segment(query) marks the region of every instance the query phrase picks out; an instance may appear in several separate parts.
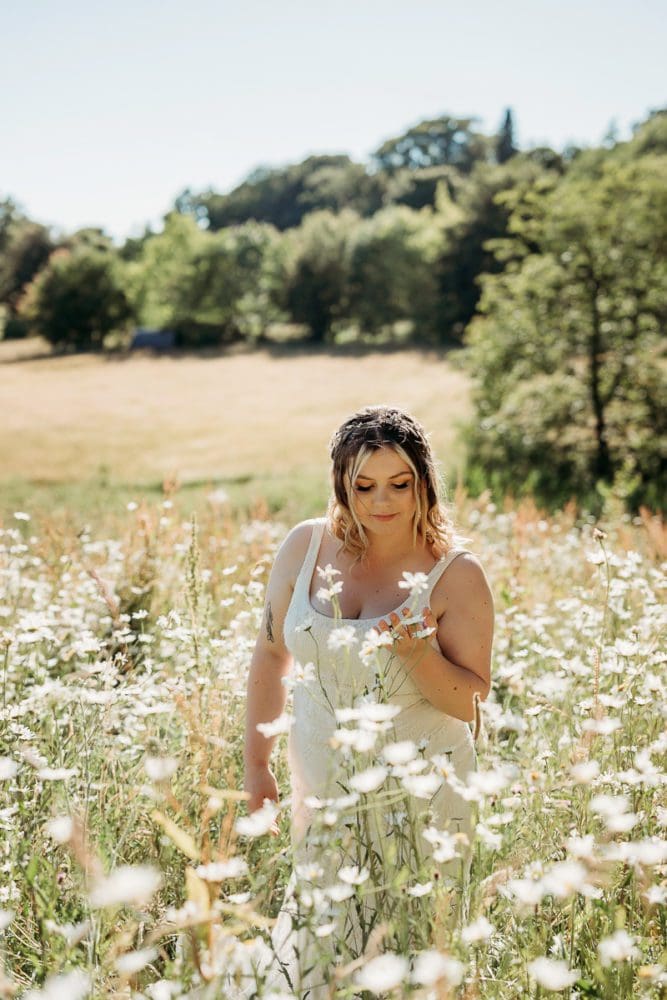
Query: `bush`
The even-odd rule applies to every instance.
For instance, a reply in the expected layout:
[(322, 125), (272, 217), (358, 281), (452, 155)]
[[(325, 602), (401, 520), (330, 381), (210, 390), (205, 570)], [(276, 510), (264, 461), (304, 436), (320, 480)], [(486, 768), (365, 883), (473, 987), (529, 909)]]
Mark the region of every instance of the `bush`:
[(30, 335), (30, 325), (24, 318), (11, 315), (3, 321), (0, 317), (0, 339), (10, 340), (23, 339)]
[(61, 249), (54, 252), (45, 266), (28, 288), (20, 308), (20, 316), (38, 333), (56, 347), (66, 350), (100, 350), (107, 334), (124, 328), (132, 317), (132, 310), (123, 288), (120, 263), (112, 252), (81, 246), (72, 251)]

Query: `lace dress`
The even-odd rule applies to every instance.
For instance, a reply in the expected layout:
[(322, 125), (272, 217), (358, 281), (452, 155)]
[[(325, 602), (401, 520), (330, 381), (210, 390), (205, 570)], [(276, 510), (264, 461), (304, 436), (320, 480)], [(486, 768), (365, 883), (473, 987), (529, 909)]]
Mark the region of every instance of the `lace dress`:
[[(291, 989), (302, 1000), (331, 996), (327, 974), (341, 955), (336, 949), (335, 935), (346, 934), (346, 957), (362, 954), (373, 921), (374, 893), (367, 893), (360, 908), (358, 893), (354, 906), (342, 902), (330, 941), (332, 952), (330, 969), (319, 967), (308, 972), (307, 949), (322, 950), (322, 940), (299, 924), (294, 895), (298, 868), (301, 876), (314, 864), (314, 884), (331, 885), (341, 865), (357, 864), (360, 869), (378, 857), (387, 858), (394, 872), (403, 864), (412, 870), (442, 842), (426, 840), (419, 831), (416, 841), (396, 835), (419, 812), (430, 806), (431, 825), (439, 830), (466, 835), (458, 843), (472, 843), (472, 803), (456, 792), (457, 779), (464, 782), (468, 773), (476, 769), (476, 755), (470, 724), (441, 712), (424, 698), (402, 665), (385, 646), (375, 650), (375, 659), (362, 655), (366, 633), (385, 615), (369, 619), (335, 619), (315, 610), (310, 601), (311, 584), (326, 523), (325, 519), (314, 519), (311, 539), (284, 622), (284, 640), (299, 670), (312, 663), (294, 689), (292, 712), (295, 720), (289, 732), (288, 755), (291, 780), (291, 834), (296, 867), (287, 887), (285, 900), (272, 933), (273, 949), (281, 969), (268, 978), (267, 989)], [(437, 754), (455, 776), (452, 785), (444, 780), (433, 794), (404, 799), (397, 814), (388, 808), (385, 817), (344, 808), (352, 754), (333, 750), (329, 740), (342, 725), (335, 712), (368, 701), (383, 702), (400, 709), (375, 749), (371, 749), (365, 766), (384, 763), (379, 750), (383, 744), (410, 741), (418, 745), (423, 762)], [(347, 820), (347, 844), (351, 843), (351, 826), (364, 825), (365, 854), (326, 850), (342, 827), (321, 816), (326, 799), (335, 806), (344, 805), (339, 814)], [(438, 866), (441, 876), (459, 877), (464, 897), (456, 901), (460, 917), (466, 917), (470, 852), (464, 849)], [(426, 589), (418, 596), (419, 609), (430, 603), (432, 589), (454, 559), (466, 549), (456, 548), (436, 563), (428, 575)], [(384, 694), (377, 696), (378, 659), (383, 673)], [(407, 596), (396, 612), (410, 605)], [(438, 649), (437, 638), (429, 640)]]

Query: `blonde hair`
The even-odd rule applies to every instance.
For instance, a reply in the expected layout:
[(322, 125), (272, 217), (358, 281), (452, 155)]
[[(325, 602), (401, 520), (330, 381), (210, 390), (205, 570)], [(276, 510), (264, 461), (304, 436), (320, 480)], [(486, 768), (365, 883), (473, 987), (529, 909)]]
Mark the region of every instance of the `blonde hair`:
[(443, 557), (450, 549), (471, 540), (459, 535), (441, 497), (440, 481), (431, 447), (423, 427), (409, 414), (397, 408), (386, 406), (371, 406), (358, 411), (348, 418), (334, 434), (330, 443), (332, 466), (333, 493), (330, 498), (327, 513), (330, 531), (342, 542), (343, 548), (354, 554), (356, 563), (365, 557), (369, 541), (355, 511), (353, 501), (353, 485), (362, 467), (372, 453), (382, 447), (391, 447), (406, 463), (412, 472), (415, 507), (413, 526), (413, 545), (429, 545), (436, 557)]

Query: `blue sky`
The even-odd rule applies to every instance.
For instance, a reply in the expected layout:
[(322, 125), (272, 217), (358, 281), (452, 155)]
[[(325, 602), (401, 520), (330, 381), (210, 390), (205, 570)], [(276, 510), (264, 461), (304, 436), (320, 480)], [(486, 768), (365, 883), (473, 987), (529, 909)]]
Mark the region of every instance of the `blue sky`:
[(160, 219), (183, 188), (228, 190), (259, 164), (278, 165), (301, 160), (310, 153), (345, 152), (363, 161), (381, 142), (425, 118), (441, 115), (478, 116), (481, 129), (495, 131), (507, 106), (513, 107), (520, 145), (599, 144), (614, 118), (622, 138), (650, 110), (667, 104), (664, 61), (667, 42), (663, 4), (657, 0), (519, 0), (464, 2), (341, 0), (326, 5), (315, 0), (217, 0), (120, 0), (104, 5), (88, 0), (16, 0), (3, 6), (0, 72), (0, 197), (11, 196), (34, 218), (68, 231), (83, 225), (101, 225), (117, 240)]

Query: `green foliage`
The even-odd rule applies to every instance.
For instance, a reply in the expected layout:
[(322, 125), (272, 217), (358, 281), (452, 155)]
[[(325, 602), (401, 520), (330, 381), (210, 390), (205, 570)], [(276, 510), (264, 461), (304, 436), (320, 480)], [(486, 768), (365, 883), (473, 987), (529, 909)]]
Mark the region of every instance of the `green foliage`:
[(667, 154), (667, 107), (652, 112), (646, 120), (635, 126), (632, 139), (626, 144), (622, 144), (618, 151), (621, 155), (634, 156), (650, 153), (661, 154)]
[(30, 325), (28, 321), (18, 316), (13, 315), (7, 306), (0, 305), (0, 340), (5, 340), (22, 339), (30, 335)]
[(419, 169), (443, 165), (451, 165), (465, 174), (469, 173), (476, 162), (490, 159), (491, 141), (473, 128), (476, 118), (458, 118), (444, 115), (436, 119), (422, 121), (402, 135), (386, 140), (373, 154), (372, 158), (375, 168), (391, 174), (403, 168)]
[(284, 282), (285, 250), (274, 227), (263, 224), (250, 223), (212, 234), (200, 228), (192, 217), (173, 213), (167, 217), (163, 232), (146, 240), (138, 257), (129, 265), (132, 298), (141, 321), (146, 325), (173, 329), (179, 332), (181, 343), (192, 346), (225, 343), (245, 337), (259, 338), (268, 323), (282, 318), (281, 299)]
[(100, 227), (91, 226), (79, 229), (64, 239), (61, 244), (64, 247), (71, 250), (75, 250), (81, 248), (85, 248), (102, 251), (113, 251), (114, 245), (110, 236)]
[(333, 323), (347, 312), (347, 296), (349, 277), (348, 248), (359, 221), (357, 214), (348, 209), (338, 214), (327, 211), (310, 213), (300, 228), (289, 235), (291, 261), (288, 294), (289, 309), (294, 320), (309, 326), (313, 340), (324, 341), (330, 337)]
[(29, 322), (32, 329), (59, 349), (94, 350), (103, 348), (105, 336), (112, 331), (124, 330), (132, 316), (132, 309), (125, 293), (121, 265), (114, 253), (81, 245), (75, 250), (59, 249), (52, 254), (48, 262), (28, 288), (21, 304), (21, 316)]
[(436, 205), (439, 188), (444, 187), (452, 198), (460, 185), (459, 175), (454, 167), (443, 165), (412, 170), (404, 167), (387, 177), (385, 201), (388, 204), (396, 204), (405, 205), (415, 210)]
[(467, 325), (475, 314), (481, 291), (479, 279), (480, 275), (497, 273), (503, 270), (504, 262), (494, 251), (496, 241), (507, 236), (512, 207), (508, 199), (547, 181), (553, 175), (532, 159), (518, 153), (507, 164), (501, 165), (478, 163), (468, 177), (459, 182), (454, 191), (454, 202), (458, 212), (449, 220), (443, 218), (444, 236), (436, 267), (439, 292), (437, 326), (451, 339), (460, 340)]
[(133, 237), (128, 237), (118, 251), (120, 258), (125, 261), (135, 261), (141, 256), (146, 242), (156, 234), (149, 225), (145, 225), (143, 233), (139, 236)]
[(440, 231), (433, 212), (428, 209), (416, 212), (403, 206), (391, 206), (378, 213), (371, 219), (361, 221), (355, 228), (349, 246), (349, 315), (365, 332), (378, 333), (382, 328), (402, 319), (412, 320), (420, 333), (432, 333), (437, 301), (437, 287), (433, 265), (440, 246)]
[(187, 190), (177, 201), (176, 208), (206, 222), (212, 231), (253, 220), (267, 222), (281, 231), (299, 226), (309, 212), (325, 210), (338, 212), (345, 208), (352, 208), (361, 215), (370, 215), (381, 206), (384, 187), (383, 178), (369, 175), (363, 165), (353, 163), (347, 155), (310, 156), (303, 162), (279, 168), (260, 167), (253, 171), (242, 184), (225, 195), (210, 191), (196, 195)]
[(13, 227), (3, 254), (0, 258), (0, 301), (8, 305), (13, 315), (16, 315), (18, 303), (25, 288), (45, 264), (54, 248), (54, 244), (46, 227), (26, 221)]
[(496, 160), (499, 164), (503, 164), (518, 152), (517, 148), (514, 141), (514, 130), (513, 119), (511, 109), (508, 108), (505, 113), (503, 123), (496, 138), (495, 154)]
[(25, 217), (18, 205), (12, 198), (5, 198), (0, 201), (0, 256), (4, 254), (11, 238), (15, 226), (21, 222), (25, 221)]
[(487, 467), (499, 489), (533, 490), (546, 503), (612, 483), (634, 504), (664, 496), (667, 489), (667, 456), (658, 442), (666, 430), (664, 402), (667, 391), (667, 371), (664, 361), (664, 326), (667, 315), (667, 222), (666, 157), (652, 154), (629, 161), (612, 153), (586, 152), (579, 156), (564, 178), (513, 189), (508, 240), (496, 242), (496, 251), (507, 267), (502, 274), (484, 276), (480, 315), (471, 322), (467, 335), (470, 365), (478, 381), (476, 390), (477, 426), (469, 431), (470, 468)]
[(0, 203), (0, 305), (4, 306), (0, 331), (0, 336), (6, 339), (25, 337), (28, 331), (27, 323), (18, 316), (18, 306), (26, 287), (44, 265), (54, 248), (48, 228), (28, 220), (10, 198)]

